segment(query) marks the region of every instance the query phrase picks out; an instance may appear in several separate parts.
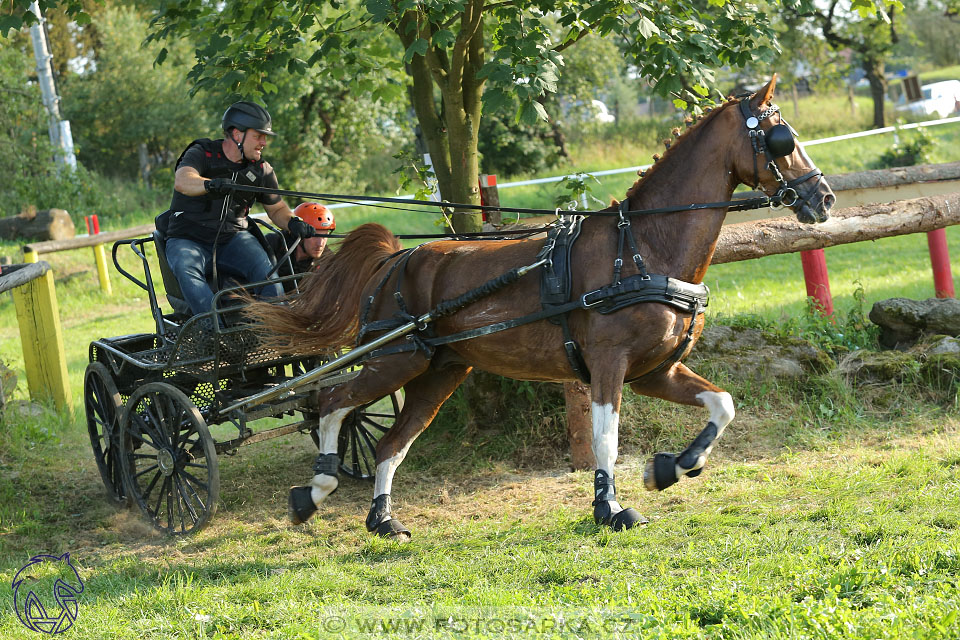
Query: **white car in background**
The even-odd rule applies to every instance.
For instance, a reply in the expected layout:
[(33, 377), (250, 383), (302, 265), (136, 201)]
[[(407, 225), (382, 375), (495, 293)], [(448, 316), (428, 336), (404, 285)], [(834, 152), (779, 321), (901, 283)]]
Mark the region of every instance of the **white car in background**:
[(948, 80), (921, 86), (922, 99), (914, 102), (898, 105), (897, 110), (920, 116), (926, 115), (944, 117), (948, 116), (960, 108), (960, 80)]

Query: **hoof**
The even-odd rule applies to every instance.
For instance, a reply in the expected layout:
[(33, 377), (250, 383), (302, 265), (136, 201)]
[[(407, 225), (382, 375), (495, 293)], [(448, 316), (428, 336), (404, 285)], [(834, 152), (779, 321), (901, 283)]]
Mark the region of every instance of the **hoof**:
[(311, 494), (312, 488), (309, 486), (297, 486), (290, 489), (288, 501), (288, 514), (292, 524), (297, 525), (305, 522), (316, 512), (317, 508), (312, 499)]
[(675, 454), (669, 453), (657, 453), (647, 464), (644, 471), (644, 484), (646, 489), (653, 491), (661, 491), (671, 486), (677, 482), (676, 471), (676, 458)]
[(391, 539), (398, 542), (407, 542), (411, 540), (412, 536), (410, 531), (397, 519), (391, 518), (380, 523), (374, 530), (375, 535), (385, 538)]
[(632, 528), (636, 525), (644, 525), (649, 523), (649, 520), (640, 514), (635, 510), (631, 508), (627, 508), (613, 515), (609, 524), (615, 531), (619, 531)]
[(601, 525), (609, 526), (615, 531), (619, 531), (631, 528), (638, 524), (646, 524), (650, 521), (632, 508), (624, 509), (615, 501), (604, 501), (594, 505), (594, 520), (596, 524)]

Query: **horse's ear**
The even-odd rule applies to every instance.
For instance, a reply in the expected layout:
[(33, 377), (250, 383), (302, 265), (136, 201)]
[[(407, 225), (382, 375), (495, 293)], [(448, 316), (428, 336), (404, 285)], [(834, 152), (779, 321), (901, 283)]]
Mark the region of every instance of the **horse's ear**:
[(756, 93), (751, 101), (751, 105), (758, 110), (761, 105), (768, 104), (772, 102), (777, 80), (777, 75), (775, 72), (768, 83)]

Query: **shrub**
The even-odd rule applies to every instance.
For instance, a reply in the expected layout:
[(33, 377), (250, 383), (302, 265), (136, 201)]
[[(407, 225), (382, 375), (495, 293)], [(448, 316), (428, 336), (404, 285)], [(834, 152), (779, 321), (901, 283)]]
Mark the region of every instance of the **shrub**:
[[(932, 153), (936, 144), (936, 139), (929, 134), (925, 128), (916, 128), (916, 133), (904, 142), (895, 142), (893, 146), (882, 154), (875, 164), (875, 168), (903, 167), (930, 163)], [(902, 130), (898, 130), (898, 137), (904, 136)]]

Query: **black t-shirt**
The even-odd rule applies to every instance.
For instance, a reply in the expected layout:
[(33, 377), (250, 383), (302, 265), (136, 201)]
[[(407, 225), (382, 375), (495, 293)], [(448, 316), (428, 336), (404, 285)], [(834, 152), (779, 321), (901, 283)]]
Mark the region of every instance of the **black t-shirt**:
[[(205, 243), (212, 243), (216, 239), (221, 244), (229, 241), (235, 233), (246, 229), (248, 225), (246, 218), (253, 203), (258, 202), (265, 205), (275, 204), (282, 199), (278, 195), (235, 191), (228, 196), (209, 194), (198, 196), (187, 196), (175, 191), (171, 205), (172, 215), (169, 233), (170, 237), (182, 237)], [(238, 163), (230, 161), (222, 151), (222, 140), (209, 141), (205, 140), (191, 145), (184, 153), (176, 169), (185, 166), (193, 167), (204, 178), (230, 178), (241, 184), (279, 189), (276, 175), (269, 163), (262, 161), (252, 163), (245, 160)], [(224, 213), (224, 204), (228, 199), (227, 207)]]

